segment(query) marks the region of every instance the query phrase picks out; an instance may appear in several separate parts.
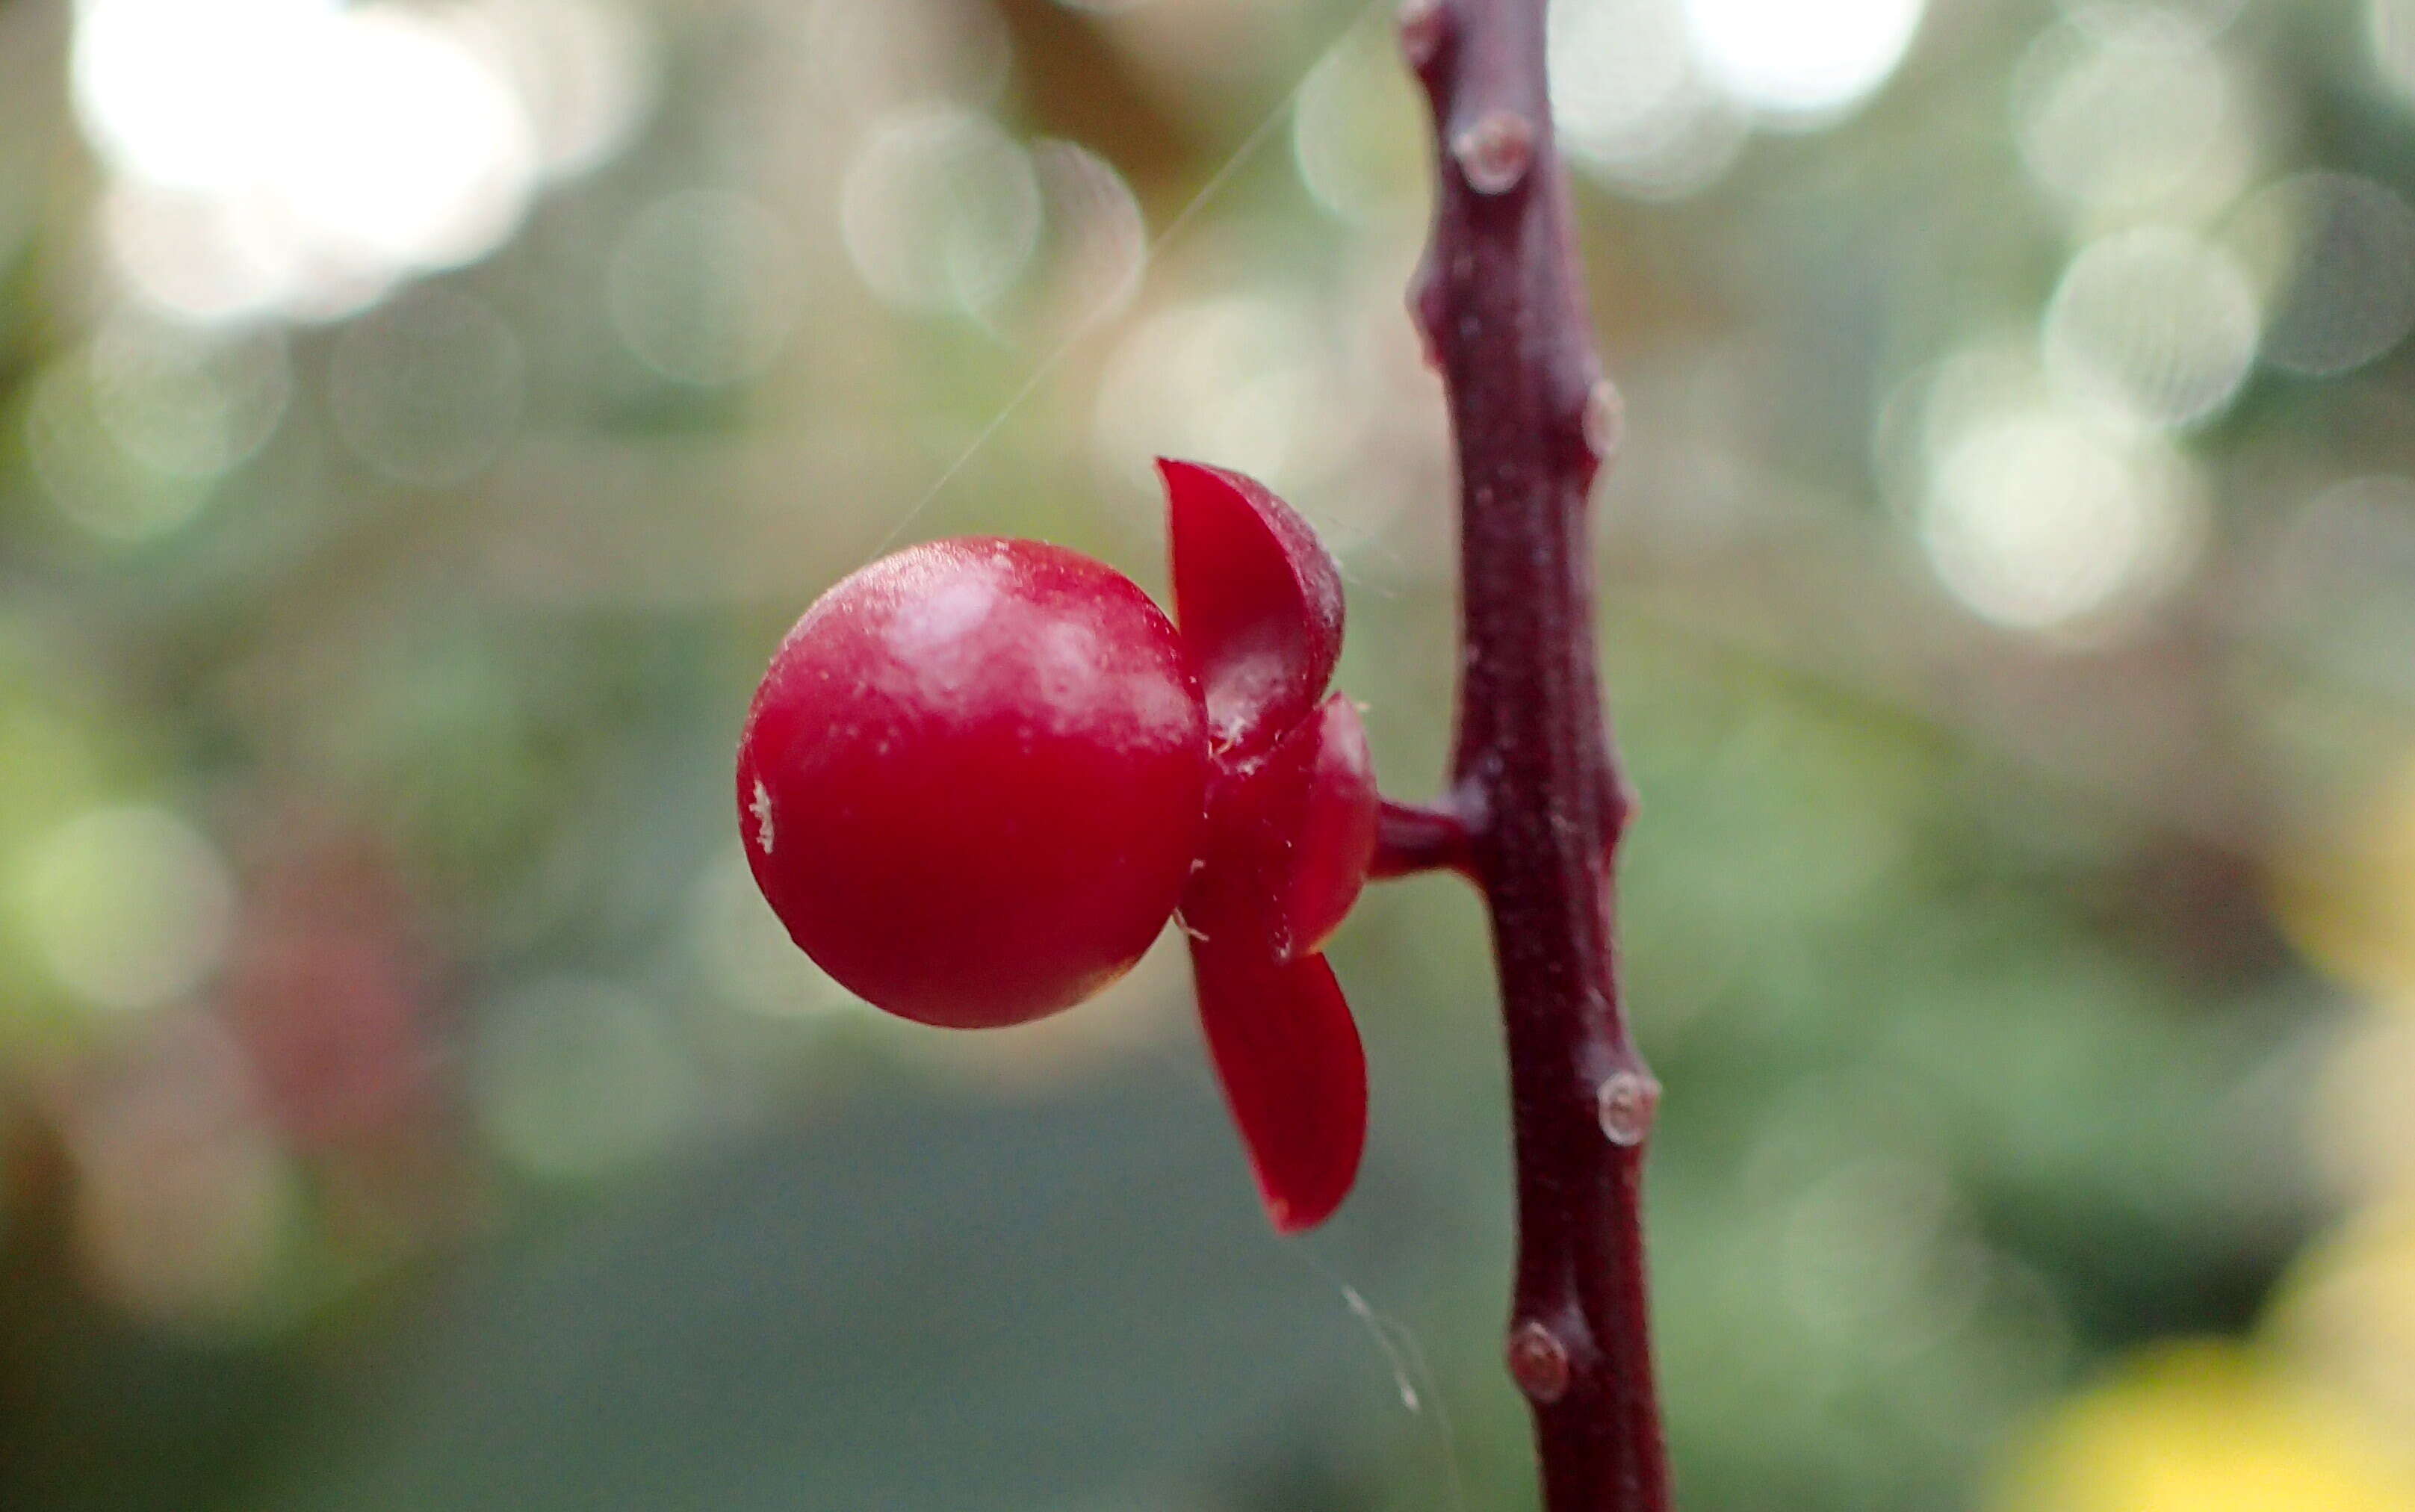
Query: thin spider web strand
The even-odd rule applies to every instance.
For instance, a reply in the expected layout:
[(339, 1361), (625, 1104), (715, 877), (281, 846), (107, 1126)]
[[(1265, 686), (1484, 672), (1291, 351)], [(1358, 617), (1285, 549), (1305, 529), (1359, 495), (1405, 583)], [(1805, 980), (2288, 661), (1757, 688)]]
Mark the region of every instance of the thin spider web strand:
[[(1315, 72), (1385, 1), (1367, 0), (1309, 63), (1284, 96), (1277, 101), (1144, 249), (1134, 287), (1144, 283), (1166, 248), (1263, 147), (1290, 115)], [(900, 515), (873, 548), (871, 556), (885, 554), (988, 445), (1071, 353), (1101, 322), (1080, 322), (1042, 357), (1016, 389), (990, 417), (920, 498)]]

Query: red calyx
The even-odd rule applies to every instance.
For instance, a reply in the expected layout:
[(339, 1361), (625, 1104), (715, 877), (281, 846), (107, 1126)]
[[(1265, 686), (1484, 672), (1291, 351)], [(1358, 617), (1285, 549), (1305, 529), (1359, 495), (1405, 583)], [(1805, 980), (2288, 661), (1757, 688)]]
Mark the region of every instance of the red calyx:
[(1342, 996), (1319, 951), (1355, 901), (1372, 860), (1378, 804), (1362, 724), (1346, 698), (1323, 696), (1339, 655), (1343, 614), (1338, 568), (1304, 520), (1252, 479), (1195, 464), (1164, 460), (1179, 631), (1134, 584), (1101, 562), (1044, 543), (982, 538), (935, 541), (873, 562), (831, 590), (801, 619), (772, 659), (742, 735), (736, 796), (748, 860), (760, 888), (797, 942), (838, 981), (884, 1010), (932, 1025), (973, 1028), (1028, 1022), (1090, 996), (1131, 966), (1178, 907), (1191, 944), (1204, 1033), (1273, 1225), (1287, 1234), (1322, 1222), (1348, 1193), (1365, 1141), (1367, 1093), (1363, 1051)]
[(1340, 695), (1319, 703), (1339, 655), (1343, 614), (1338, 567), (1305, 521), (1258, 483), (1224, 471), (1164, 459), (1178, 623), (1200, 676), (1213, 742), (1203, 852), (1181, 903), (1206, 1037), (1272, 1222), (1282, 1233), (1321, 1223), (1348, 1193), (1364, 1146), (1367, 1096), (1363, 1051), (1346, 1004), (1318, 950), (1354, 903), (1372, 860), (1379, 801), (1358, 710)]

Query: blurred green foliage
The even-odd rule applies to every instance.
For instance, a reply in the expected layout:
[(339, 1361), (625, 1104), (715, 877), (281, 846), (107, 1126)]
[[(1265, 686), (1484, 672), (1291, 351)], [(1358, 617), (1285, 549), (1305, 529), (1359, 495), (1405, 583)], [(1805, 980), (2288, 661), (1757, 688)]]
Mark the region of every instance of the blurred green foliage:
[[(1100, 1002), (1028, 1029), (952, 1038), (870, 1015), (791, 951), (744, 879), (728, 787), (734, 732), (769, 648), (817, 591), (896, 540), (969, 530), (1061, 539), (1162, 586), (1152, 449), (1261, 472), (1325, 529), (1351, 576), (1345, 667), (1392, 791), (1430, 789), (1448, 748), (1454, 607), (1443, 409), (1398, 306), (1422, 235), (1424, 127), (1372, 9), (1252, 0), (363, 4), (21, 0), (0, 10), (0, 1505), (16, 1512), (359, 1508), (1487, 1509), (1532, 1497), (1523, 1414), (1497, 1366), (1511, 1226), (1500, 1050), (1480, 913), (1444, 878), (1372, 891), (1332, 952), (1370, 1040), (1376, 1114), (1365, 1185), (1329, 1231), (1288, 1247), (1263, 1233), (1163, 951)], [(1629, 447), (1598, 499), (1610, 702), (1642, 804), (1620, 876), (1628, 993), (1667, 1096), (1650, 1172), (1658, 1339), (1683, 1505), (1694, 1512), (2187, 1512), (2414, 1507), (2415, 1245), (2388, 1218), (2415, 1195), (2415, 8), (2402, 0), (1561, 1), (1554, 63), (1598, 328), (1629, 402)]]

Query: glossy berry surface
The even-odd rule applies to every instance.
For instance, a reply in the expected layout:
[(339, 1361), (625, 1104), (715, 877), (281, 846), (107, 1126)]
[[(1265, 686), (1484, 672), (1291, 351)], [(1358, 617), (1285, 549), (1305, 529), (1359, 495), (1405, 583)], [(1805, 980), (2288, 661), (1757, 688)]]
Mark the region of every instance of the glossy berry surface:
[(1206, 707), (1180, 638), (1163, 613), (1135, 584), (1104, 564), (1062, 547), (1020, 539), (964, 538), (926, 543), (878, 561), (840, 582), (813, 606), (779, 647), (746, 719), (736, 775), (744, 848), (759, 887), (798, 944), (838, 981), (884, 1010), (932, 1025), (973, 1028), (1022, 1023), (1081, 1001), (1126, 971), (1151, 943), (1180, 900), (1199, 851), (1209, 769)]

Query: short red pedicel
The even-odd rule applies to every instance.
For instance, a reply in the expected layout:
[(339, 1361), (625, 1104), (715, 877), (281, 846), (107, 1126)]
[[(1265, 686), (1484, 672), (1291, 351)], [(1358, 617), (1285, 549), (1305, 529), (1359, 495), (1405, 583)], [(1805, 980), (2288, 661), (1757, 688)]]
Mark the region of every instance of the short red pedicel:
[(934, 1025), (974, 1027), (1025, 1023), (1090, 996), (1130, 967), (1178, 907), (1191, 942), (1204, 1032), (1272, 1223), (1286, 1234), (1322, 1222), (1349, 1192), (1364, 1145), (1368, 1087), (1359, 1037), (1320, 948), (1355, 902), (1373, 857), (1378, 802), (1362, 725), (1346, 698), (1323, 696), (1340, 652), (1343, 611), (1338, 569), (1304, 520), (1253, 480), (1197, 464), (1163, 461), (1179, 630), (1128, 579), (1098, 561), (1044, 543), (982, 538), (938, 541), (882, 559), (836, 585), (802, 619), (773, 657), (742, 737), (736, 792), (748, 859), (764, 893), (797, 942), (836, 979), (880, 1008)]

